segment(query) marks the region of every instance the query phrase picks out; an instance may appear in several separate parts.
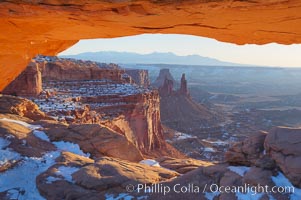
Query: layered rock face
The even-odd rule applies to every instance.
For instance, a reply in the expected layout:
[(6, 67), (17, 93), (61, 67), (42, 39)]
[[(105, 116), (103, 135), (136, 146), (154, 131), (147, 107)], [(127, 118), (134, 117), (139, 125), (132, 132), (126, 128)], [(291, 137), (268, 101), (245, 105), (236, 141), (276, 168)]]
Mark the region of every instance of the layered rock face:
[(39, 65), (42, 75), (44, 81), (53, 80), (63, 80), (67, 81), (74, 80), (98, 80), (102, 79), (105, 80), (109, 80), (117, 82), (127, 82), (123, 78), (124, 70), (120, 69), (118, 65), (112, 64), (108, 64), (100, 63), (89, 61), (84, 61), (72, 59), (53, 57), (45, 57), (39, 56), (34, 60)]
[[(160, 102), (159, 95), (157, 91), (147, 91), (149, 92), (139, 93), (134, 95), (124, 96), (115, 95), (115, 96), (110, 95), (106, 95), (95, 97), (85, 97), (81, 98), (81, 102), (91, 105), (91, 110), (94, 110), (99, 113), (104, 113), (105, 116), (107, 116), (108, 120), (104, 119), (100, 121), (107, 126), (125, 135), (127, 139), (135, 144), (139, 149), (145, 153), (150, 152), (156, 149), (160, 149), (165, 147), (165, 142), (163, 138), (160, 115)], [(98, 103), (103, 103), (109, 106), (96, 106), (100, 104)], [(116, 105), (113, 103), (119, 103)]]
[(23, 72), (12, 82), (4, 89), (2, 93), (5, 94), (21, 96), (36, 96), (40, 94), (42, 90), (42, 76), (37, 63), (31, 62)]
[(126, 69), (125, 72), (126, 73), (133, 79), (134, 83), (135, 83), (144, 87), (148, 87), (150, 84), (150, 82), (148, 72), (147, 70), (131, 69)]
[(159, 74), (154, 83), (152, 83), (152, 85), (158, 88), (162, 87), (164, 84), (168, 84), (164, 82), (166, 82), (166, 80), (170, 80), (168, 81), (171, 85), (172, 83), (172, 86), (169, 87), (172, 87), (171, 89), (173, 89), (173, 85), (174, 84), (176, 83), (172, 75), (171, 74), (169, 69), (160, 69), (160, 70)]

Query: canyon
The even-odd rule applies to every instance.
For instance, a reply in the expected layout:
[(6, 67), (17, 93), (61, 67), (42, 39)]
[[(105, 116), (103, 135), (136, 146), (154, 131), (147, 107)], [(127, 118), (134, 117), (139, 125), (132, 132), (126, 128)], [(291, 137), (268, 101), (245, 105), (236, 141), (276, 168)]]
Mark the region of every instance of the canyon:
[[(297, 0), (285, 1), (281, 0), (265, 1), (197, 1), (193, 0), (183, 1), (148, 1), (144, 0), (126, 1), (68, 1), (62, 0), (6, 1), (0, 3), (0, 25), (2, 32), (0, 36), (0, 92), (0, 121), (0, 180), (6, 184), (1, 184), (0, 199), (251, 199), (301, 199), (300, 170), (300, 132), (299, 121), (284, 124), (294, 124), (291, 128), (277, 125), (282, 116), (290, 115), (291, 111), (284, 113), (277, 110), (267, 114), (264, 110), (249, 109), (250, 106), (264, 108), (263, 104), (272, 104), (268, 101), (256, 102), (244, 102), (236, 101), (247, 97), (215, 93), (212, 97), (205, 93), (216, 102), (227, 99), (230, 103), (239, 103), (240, 108), (235, 108), (226, 125), (214, 126), (224, 120), (191, 97), (195, 91), (188, 90), (186, 83), (187, 74), (182, 77), (179, 90), (174, 90), (175, 82), (163, 78), (163, 87), (158, 91), (148, 88), (149, 82), (145, 71), (126, 71), (113, 64), (103, 64), (51, 57), (37, 56), (44, 55), (54, 56), (84, 38), (109, 38), (147, 33), (173, 33), (197, 35), (237, 44), (265, 44), (273, 42), (284, 44), (301, 44), (301, 3)], [(293, 188), (294, 192), (259, 193), (255, 195), (242, 192), (229, 193), (213, 192), (208, 189), (198, 193), (184, 193), (170, 192), (164, 195), (148, 190), (142, 193), (127, 190), (129, 186), (161, 184), (171, 188), (177, 184), (188, 186), (191, 182), (205, 190), (208, 183), (223, 186), (262, 185)], [(226, 154), (222, 163), (211, 154), (206, 154), (223, 145), (223, 141), (196, 138), (186, 132), (189, 128), (198, 126), (194, 121), (181, 118), (184, 114), (192, 119), (199, 118), (202, 122), (201, 134), (212, 136), (212, 133), (223, 133), (219, 137), (231, 138), (243, 133), (238, 142), (232, 141), (230, 148), (220, 150)], [(207, 160), (197, 160), (189, 157), (189, 151), (181, 153), (174, 146), (183, 144), (184, 140), (186, 147), (197, 147), (199, 152), (209, 155)], [(272, 97), (277, 99), (276, 104), (285, 102), (289, 105), (298, 105), (299, 95), (294, 94), (284, 97)], [(175, 109), (180, 104), (188, 105), (191, 109)], [(180, 131), (178, 122), (189, 125)], [(256, 131), (260, 129), (269, 127), (268, 131)], [(255, 130), (253, 122), (260, 124)], [(216, 85), (206, 85), (217, 90)], [(172, 122), (171, 118), (177, 118), (177, 123)], [(235, 86), (232, 90), (244, 90)], [(265, 119), (274, 116), (273, 121)], [(174, 131), (165, 125), (173, 126)], [(73, 73), (69, 73), (71, 69), (76, 69)], [(207, 148), (204, 143), (212, 145)]]
[[(223, 147), (226, 138), (216, 135), (210, 139), (204, 129), (217, 126), (225, 120), (217, 113), (213, 113), (207, 105), (197, 103), (191, 96), (188, 87), (189, 81), (183, 73), (178, 84), (167, 69), (162, 69), (155, 83), (160, 83), (158, 89), (149, 87), (148, 71), (131, 69), (129, 73), (117, 65), (39, 55), (28, 66), (32, 73), (23, 73), (8, 86), (8, 91), (17, 96), (0, 95), (0, 145), (1, 149), (0, 180), (6, 180), (9, 184), (1, 188), (0, 197), (4, 199), (13, 199), (17, 196), (27, 199), (123, 199), (171, 199), (196, 198), (241, 199), (250, 198), (251, 193), (213, 193), (208, 189), (201, 193), (179, 193), (172, 191), (164, 195), (148, 191), (139, 192), (135, 191), (129, 193), (126, 189), (130, 185), (144, 184), (150, 186), (157, 184), (166, 187), (194, 184), (202, 188), (209, 183), (225, 186), (230, 185), (242, 186), (247, 183), (250, 187), (258, 184), (270, 187), (280, 187), (284, 183), (293, 188), (294, 192), (259, 193), (255, 198), (296, 199), (301, 196), (300, 181), (300, 128), (275, 127), (272, 131), (255, 133), (237, 142), (233, 141), (230, 147)], [(31, 170), (33, 166), (37, 166), (33, 176), (28, 177), (24, 171)], [(17, 185), (9, 182), (20, 179), (31, 183), (26, 185), (22, 180)], [(24, 83), (32, 86), (27, 91), (23, 88)], [(192, 150), (201, 152), (198, 156), (191, 154)], [(215, 137), (225, 140), (211, 140)], [(218, 153), (212, 148), (220, 149)], [(222, 160), (219, 155), (225, 156)]]

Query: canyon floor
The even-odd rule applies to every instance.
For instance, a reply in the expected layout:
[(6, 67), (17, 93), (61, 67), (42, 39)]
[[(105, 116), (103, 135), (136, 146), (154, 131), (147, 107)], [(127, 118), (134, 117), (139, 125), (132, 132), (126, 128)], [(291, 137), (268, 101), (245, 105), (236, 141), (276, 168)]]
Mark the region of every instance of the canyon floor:
[[(301, 199), (301, 131), (298, 119), (298, 109), (283, 109), (286, 104), (297, 107), (298, 95), (247, 95), (222, 92), (211, 82), (200, 82), (186, 72), (186, 78), (183, 72), (173, 74), (167, 70), (162, 69), (156, 81), (145, 69), (132, 69), (122, 68), (116, 65), (53, 57), (41, 56), (35, 58), (25, 71), (5, 89), (0, 99), (0, 199), (104, 199), (108, 200), (127, 199), (273, 199)], [(259, 185), (269, 188), (286, 189), (275, 191), (241, 191), (233, 190), (229, 192), (213, 190), (211, 186), (218, 187), (243, 187), (251, 189)], [(199, 90), (200, 85), (210, 92)], [(151, 82), (161, 84), (151, 86)], [(210, 86), (217, 91), (210, 91)], [(219, 77), (215, 71), (215, 78)]]

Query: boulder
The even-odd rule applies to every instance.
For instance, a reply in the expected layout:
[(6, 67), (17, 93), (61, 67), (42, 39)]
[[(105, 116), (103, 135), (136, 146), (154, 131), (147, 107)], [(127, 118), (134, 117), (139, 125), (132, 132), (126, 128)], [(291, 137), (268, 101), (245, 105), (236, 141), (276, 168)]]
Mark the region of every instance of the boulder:
[(213, 165), (213, 163), (199, 160), (188, 158), (184, 159), (180, 159), (164, 156), (165, 157), (158, 158), (156, 159), (162, 167), (173, 170), (179, 173), (183, 174), (198, 168), (198, 167), (203, 166), (209, 166)]
[(112, 187), (118, 187), (125, 188), (129, 184), (137, 185), (139, 183), (148, 184), (152, 184), (164, 181), (178, 176), (177, 172), (172, 171), (159, 167), (151, 166), (125, 161), (115, 158), (106, 157), (102, 157), (95, 161), (95, 163), (90, 165), (85, 166), (75, 173), (73, 175), (75, 182), (83, 187), (95, 190), (106, 190)]
[[(94, 160), (80, 156), (67, 152), (63, 152), (61, 156), (56, 159), (56, 164), (51, 167), (45, 172), (41, 174), (37, 178), (37, 187), (42, 195), (47, 199), (85, 199), (89, 200), (100, 199), (107, 199), (107, 195), (111, 193), (118, 194), (127, 192), (125, 187), (129, 184), (137, 185), (139, 183), (148, 184), (148, 185), (157, 183), (161, 181), (166, 181), (179, 175), (178, 173), (159, 167), (153, 167), (109, 157), (102, 157), (94, 161)], [(63, 169), (67, 170), (64, 175), (59, 172)]]
[(52, 151), (56, 149), (54, 145), (53, 144), (36, 137), (35, 136), (32, 130), (27, 127), (24, 126), (17, 123), (7, 121), (3, 120), (0, 120), (0, 137), (2, 138), (6, 138), (10, 141), (8, 147), (17, 152), (23, 156), (32, 157), (41, 157), (45, 152)]
[(296, 186), (301, 187), (301, 128), (276, 127), (270, 131), (265, 140), (264, 145), (268, 155), (273, 159), (283, 172), (290, 181)]
[(225, 157), (226, 161), (232, 164), (237, 165), (248, 165), (246, 166), (254, 165), (259, 158), (263, 156), (264, 148), (264, 141), (266, 136), (266, 132), (259, 132), (250, 137), (245, 139), (244, 141), (238, 142), (231, 146), (225, 154)]
[(24, 98), (16, 97), (8, 95), (1, 95), (0, 93), (0, 113), (14, 114), (32, 119), (32, 120), (51, 119), (43, 112), (42, 112), (36, 104), (29, 100)]
[(122, 159), (130, 161), (137, 161), (143, 160), (143, 156), (136, 146), (129, 141), (122, 135), (106, 127), (96, 124), (91, 124), (73, 125), (67, 126), (63, 124), (55, 124), (51, 123), (53, 124), (44, 125), (44, 127), (47, 127), (45, 131), (48, 135), (52, 141), (66, 141), (78, 144), (84, 152), (88, 152), (94, 157), (100, 157), (104, 155)]
[(271, 177), (273, 174), (273, 172), (269, 170), (265, 170), (261, 168), (255, 167), (251, 167), (250, 170), (247, 171), (243, 178), (243, 182), (247, 184), (254, 185), (252, 186), (257, 186), (258, 184), (262, 186), (273, 186), (274, 184), (272, 181)]

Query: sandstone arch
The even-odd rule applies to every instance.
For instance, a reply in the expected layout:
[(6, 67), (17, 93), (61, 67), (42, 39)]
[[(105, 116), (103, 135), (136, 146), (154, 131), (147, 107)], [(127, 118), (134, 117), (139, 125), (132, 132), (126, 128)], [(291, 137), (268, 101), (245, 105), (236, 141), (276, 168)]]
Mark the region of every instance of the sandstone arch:
[(80, 39), (95, 38), (107, 38), (147, 33), (169, 33), (190, 34), (214, 38), (218, 40), (240, 44), (252, 43), (259, 44), (274, 42), (285, 44), (301, 43), (301, 0), (148, 0), (88, 0), (84, 1), (78, 0), (5, 0), (0, 2), (0, 25), (1, 29), (0, 40), (0, 91), (20, 73), (33, 56), (40, 54), (54, 55), (74, 44)]

